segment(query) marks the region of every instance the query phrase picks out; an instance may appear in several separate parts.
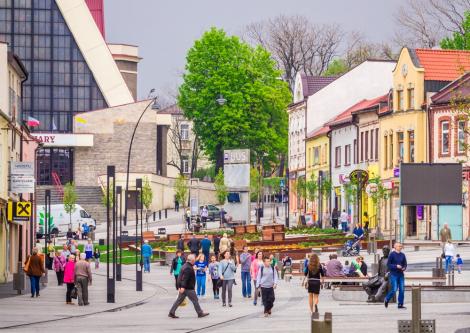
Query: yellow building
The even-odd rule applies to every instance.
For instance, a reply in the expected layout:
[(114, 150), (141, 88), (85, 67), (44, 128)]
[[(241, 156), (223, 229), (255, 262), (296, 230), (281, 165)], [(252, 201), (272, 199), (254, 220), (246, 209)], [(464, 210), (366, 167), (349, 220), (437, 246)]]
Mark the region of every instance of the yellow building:
[[(440, 90), (460, 75), (457, 70), (457, 62), (449, 64), (448, 57), (450, 52), (457, 51), (418, 49), (404, 47), (401, 51), (396, 67), (393, 71), (393, 86), (389, 93), (387, 107), (382, 108), (379, 113), (380, 133), (380, 158), (379, 171), (382, 182), (387, 182), (387, 186), (394, 187), (392, 191), (392, 197), (385, 205), (382, 215), (385, 233), (395, 221), (404, 221), (400, 233), (400, 238), (423, 239), (430, 235), (430, 215), (428, 211), (418, 215), (416, 206), (399, 207), (399, 163), (429, 163), (429, 141), (428, 118), (426, 106), (429, 95)], [(456, 67), (454, 71), (450, 66)]]
[[(329, 172), (330, 141), (329, 134), (329, 126), (324, 126), (324, 127), (311, 135), (307, 138), (305, 147), (306, 151), (306, 159), (305, 163), (306, 169), (306, 181), (310, 181), (313, 173), (314, 180), (318, 180), (320, 170), (324, 175)], [(321, 202), (307, 202), (308, 211), (313, 215), (313, 220), (316, 221), (319, 219), (319, 214), (323, 215), (324, 212), (329, 209), (330, 204), (322, 198)], [(319, 204), (321, 204), (321, 214), (319, 208)]]

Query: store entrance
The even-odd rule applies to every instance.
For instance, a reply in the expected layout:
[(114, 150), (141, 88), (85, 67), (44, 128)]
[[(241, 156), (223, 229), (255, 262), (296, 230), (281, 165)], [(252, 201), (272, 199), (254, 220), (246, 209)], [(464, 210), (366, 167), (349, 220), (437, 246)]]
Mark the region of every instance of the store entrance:
[(415, 206), (407, 206), (407, 215), (406, 219), (407, 223), (407, 235), (410, 237), (417, 236), (417, 207)]

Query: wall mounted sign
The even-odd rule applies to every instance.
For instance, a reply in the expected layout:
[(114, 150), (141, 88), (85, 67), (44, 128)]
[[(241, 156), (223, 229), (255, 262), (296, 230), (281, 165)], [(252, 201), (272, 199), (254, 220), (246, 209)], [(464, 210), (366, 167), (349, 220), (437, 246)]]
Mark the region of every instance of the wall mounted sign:
[(384, 188), (384, 189), (391, 190), (394, 188), (394, 183), (390, 181), (386, 182), (383, 182), (382, 184)]
[(93, 147), (93, 134), (58, 134), (48, 133), (46, 134), (32, 134), (36, 139), (43, 143), (45, 147), (76, 147), (80, 146)]
[(348, 174), (339, 174), (339, 183), (342, 184), (350, 183), (350, 179)]
[(229, 164), (249, 164), (250, 162), (250, 150), (248, 149), (241, 149), (237, 150), (224, 150), (224, 163)]
[(394, 177), (399, 177), (400, 175), (400, 169), (398, 168), (394, 168)]
[(351, 181), (356, 182), (358, 181), (358, 174), (361, 173), (362, 173), (362, 182), (363, 184), (367, 182), (369, 178), (369, 175), (367, 171), (361, 170), (355, 170), (350, 173), (349, 177)]

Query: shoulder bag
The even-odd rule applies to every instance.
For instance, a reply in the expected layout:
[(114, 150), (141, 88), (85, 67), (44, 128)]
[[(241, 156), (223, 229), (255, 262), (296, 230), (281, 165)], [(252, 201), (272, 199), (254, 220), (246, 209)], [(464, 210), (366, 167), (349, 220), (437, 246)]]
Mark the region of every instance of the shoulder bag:
[[(223, 280), (220, 279), (220, 276), (217, 282), (217, 288), (221, 288), (223, 285)], [(227, 265), (223, 272), (221, 276), (223, 277), (223, 276), (228, 268), (230, 264), (227, 261)]]
[(76, 286), (75, 286), (71, 293), (71, 298), (76, 299), (77, 299), (78, 295), (78, 291)]
[(27, 273), (29, 269), (30, 259), (29, 257), (24, 267), (23, 268), (24, 272)]

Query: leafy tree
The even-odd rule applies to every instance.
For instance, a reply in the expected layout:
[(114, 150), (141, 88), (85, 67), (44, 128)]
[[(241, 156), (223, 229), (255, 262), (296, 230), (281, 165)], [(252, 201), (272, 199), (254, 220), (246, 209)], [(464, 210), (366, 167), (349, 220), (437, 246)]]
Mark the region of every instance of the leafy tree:
[(338, 58), (340, 59), (335, 59), (330, 63), (328, 69), (322, 74), (325, 76), (336, 76), (341, 74), (349, 70), (348, 65), (345, 59), (344, 59)]
[(462, 27), (461, 31), (455, 31), (453, 34), (453, 38), (449, 37), (444, 38), (440, 43), (441, 49), (460, 50), (470, 50), (470, 11), (464, 12), (465, 19), (462, 23)]
[(256, 168), (252, 168), (250, 171), (250, 186), (251, 200), (253, 200), (259, 203), (264, 192), (264, 190), (262, 184), (262, 178), (260, 173)]
[[(110, 191), (109, 196), (109, 202), (111, 207), (113, 206), (114, 198), (113, 186), (113, 182), (111, 182), (109, 186)], [(101, 199), (102, 204), (107, 208), (108, 208), (107, 201), (107, 193), (105, 189), (102, 189), (102, 193), (103, 195)]]
[[(250, 149), (252, 165), (262, 165), (277, 164), (279, 155), (287, 152), (288, 132), (288, 115), (285, 111), (291, 97), (286, 83), (277, 79), (281, 74), (282, 70), (276, 70), (276, 63), (271, 58), (271, 54), (261, 47), (254, 48), (241, 41), (235, 36), (227, 36), (224, 31), (213, 28), (204, 33), (200, 40), (196, 40), (192, 48), (188, 51), (183, 84), (179, 87), (178, 104), (184, 111), (184, 117), (195, 123), (194, 130), (198, 132), (198, 139), (200, 147), (214, 164), (216, 172), (223, 167), (223, 150), (228, 149)], [(222, 95), (227, 101), (224, 105), (220, 105), (214, 100)]]
[(310, 176), (310, 180), (306, 182), (306, 187), (308, 195), (307, 196), (307, 200), (313, 203), (314, 202), (317, 200), (319, 193), (319, 186), (315, 176), (313, 172), (312, 172)]
[(379, 219), (379, 221), (378, 225), (380, 225), (380, 210), (385, 204), (388, 199), (391, 195), (391, 191), (385, 188), (383, 184), (383, 183), (380, 182), (380, 178), (378, 175), (377, 177), (372, 179), (376, 181), (377, 186), (377, 190), (372, 192), (371, 193), (370, 197), (372, 200), (375, 209), (377, 213), (376, 213)]
[(214, 185), (216, 193), (215, 195), (217, 200), (219, 204), (224, 205), (227, 198), (229, 191), (228, 193), (227, 187), (225, 183), (224, 174), (220, 168), (219, 172), (215, 178), (215, 182)]
[(331, 196), (331, 194), (333, 190), (333, 184), (331, 176), (330, 172), (329, 174), (328, 172), (325, 178), (324, 176), (322, 180), (321, 193), (322, 196), (325, 200), (325, 205), (327, 205), (329, 204), (329, 200)]
[(303, 180), (303, 178), (299, 178), (296, 180), (298, 181), (293, 184), (292, 189), (293, 192), (296, 197), (297, 201), (297, 207), (299, 208), (299, 212), (300, 212), (300, 208), (301, 202), (302, 199), (306, 199), (307, 197), (306, 181)]
[[(344, 187), (346, 194), (346, 198), (349, 203), (353, 204), (353, 205), (357, 208), (353, 210), (357, 216), (357, 212), (358, 188), (359, 186), (356, 180), (351, 179), (349, 185)], [(355, 216), (352, 220), (356, 220)]]
[(67, 183), (64, 189), (63, 203), (65, 212), (70, 215), (70, 219), (69, 228), (72, 228), (72, 215), (76, 210), (76, 203), (78, 196), (78, 195), (75, 191), (75, 186), (74, 182), (70, 183), (71, 182)]
[(183, 219), (184, 229), (186, 230), (187, 225), (185, 221), (186, 207), (186, 203), (189, 195), (189, 191), (188, 180), (187, 180), (180, 174), (175, 181), (174, 185), (176, 198), (182, 203), (183, 207)]
[(213, 165), (207, 168), (202, 168), (195, 170), (193, 174), (193, 178), (197, 178), (202, 181), (203, 180), (205, 176), (210, 176), (210, 177), (212, 181), (214, 180), (216, 175), (215, 172), (215, 165)]
[(142, 191), (143, 192), (139, 193), (139, 197), (140, 201), (145, 208), (145, 213), (147, 230), (148, 232), (149, 226), (148, 221), (148, 217), (147, 213), (149, 208), (152, 203), (153, 199), (153, 192), (152, 188), (150, 184), (149, 178), (146, 174), (143, 178), (143, 186)]

